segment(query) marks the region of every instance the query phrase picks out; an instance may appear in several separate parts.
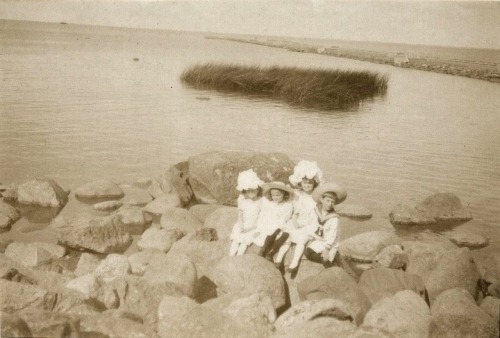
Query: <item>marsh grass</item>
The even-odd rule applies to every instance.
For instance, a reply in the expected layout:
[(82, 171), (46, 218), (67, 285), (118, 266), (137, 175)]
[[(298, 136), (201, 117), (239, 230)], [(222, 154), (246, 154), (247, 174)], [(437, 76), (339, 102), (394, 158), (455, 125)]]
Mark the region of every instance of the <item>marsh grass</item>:
[(384, 94), (387, 88), (387, 76), (367, 71), (356, 71), (313, 69), (305, 69), (294, 67), (282, 67), (274, 66), (268, 67), (216, 64), (197, 64), (185, 70), (180, 77), (182, 82), (193, 87), (203, 89), (210, 89), (227, 92), (236, 92), (246, 95), (262, 95), (283, 100), (292, 105), (304, 107), (329, 110), (340, 109), (356, 104), (365, 99)]

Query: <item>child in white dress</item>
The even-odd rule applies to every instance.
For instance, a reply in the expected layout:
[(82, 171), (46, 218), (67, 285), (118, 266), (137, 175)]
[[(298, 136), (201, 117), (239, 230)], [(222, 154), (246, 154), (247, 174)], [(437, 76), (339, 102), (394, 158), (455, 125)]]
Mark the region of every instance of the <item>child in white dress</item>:
[(257, 221), (257, 236), (254, 240), (254, 244), (261, 247), (259, 255), (271, 261), (272, 261), (271, 249), (277, 236), (288, 221), (292, 218), (293, 206), (291, 202), (293, 193), (293, 189), (281, 182), (270, 182), (272, 183), (267, 183), (262, 186), (264, 196), (262, 204), (262, 208)]
[(249, 245), (251, 245), (256, 235), (256, 222), (261, 209), (262, 202), (261, 195), (261, 187), (264, 182), (258, 178), (257, 174), (251, 169), (246, 171), (240, 172), (238, 176), (238, 184), (236, 188), (240, 193), (237, 203), (238, 203), (238, 221), (233, 227), (230, 238), (232, 242), (230, 248), (229, 256), (241, 255), (245, 253)]
[(277, 239), (273, 248), (272, 252), (279, 250), (275, 260), (275, 264), (281, 271), (283, 268), (283, 259), (293, 242), (295, 245), (294, 255), (288, 269), (291, 274), (291, 278), (295, 278), (298, 271), (298, 267), (306, 245), (309, 240), (312, 239), (317, 226), (315, 221), (316, 215), (314, 211), (316, 204), (312, 197), (312, 192), (322, 181), (322, 173), (316, 162), (306, 161), (303, 160), (298, 163), (289, 179), (291, 183), (297, 186), (296, 197), (294, 204), (294, 209), (292, 218), (283, 229), (282, 235)]

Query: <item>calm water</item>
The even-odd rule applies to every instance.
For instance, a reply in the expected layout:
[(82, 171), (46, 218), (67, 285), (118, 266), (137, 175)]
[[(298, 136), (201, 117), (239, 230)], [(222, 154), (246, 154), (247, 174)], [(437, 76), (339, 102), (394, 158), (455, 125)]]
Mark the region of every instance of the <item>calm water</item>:
[[(87, 28), (67, 33), (54, 25), (35, 29), (29, 27), (22, 31), (4, 27), (0, 32), (0, 183), (22, 183), (43, 174), (72, 189), (95, 178), (111, 178), (119, 182), (130, 182), (139, 177), (156, 177), (171, 165), (193, 155), (212, 150), (282, 151), (297, 159), (317, 160), (327, 179), (334, 180), (349, 190), (348, 202), (366, 206), (374, 212), (374, 218), (364, 224), (388, 224), (389, 211), (400, 201), (418, 201), (435, 192), (455, 192), (473, 212), (474, 220), (458, 227), (487, 236), (493, 242), (486, 251), (500, 250), (500, 133), (500, 85), (483, 81), (311, 54), (297, 53), (260, 46), (208, 39), (196, 34)], [(199, 62), (225, 62), (241, 64), (283, 65), (380, 71), (389, 75), (389, 90), (385, 97), (375, 99), (349, 111), (331, 113), (292, 108), (278, 101), (254, 99), (187, 88), (180, 83), (179, 76), (185, 68)]]

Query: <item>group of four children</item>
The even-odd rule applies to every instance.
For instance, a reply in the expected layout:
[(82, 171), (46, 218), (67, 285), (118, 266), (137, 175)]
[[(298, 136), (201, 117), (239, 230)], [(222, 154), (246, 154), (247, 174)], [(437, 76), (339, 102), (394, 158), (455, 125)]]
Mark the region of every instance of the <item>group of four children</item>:
[(338, 217), (333, 206), (344, 201), (347, 196), (345, 190), (333, 183), (322, 183), (322, 173), (315, 162), (307, 161), (301, 161), (295, 166), (293, 174), (288, 178), (294, 189), (282, 182), (264, 183), (252, 169), (239, 173), (237, 189), (240, 193), (238, 200), (238, 220), (232, 229), (230, 253), (231, 256), (244, 254), (249, 245), (255, 244), (261, 248), (259, 254), (273, 262), (280, 271), (284, 272), (284, 258), (291, 245), (295, 244), (294, 254), (287, 271), (291, 273), (291, 278), (295, 278), (303, 253), (310, 260), (322, 263), (326, 267), (332, 266), (338, 249), (339, 235), (339, 226)]

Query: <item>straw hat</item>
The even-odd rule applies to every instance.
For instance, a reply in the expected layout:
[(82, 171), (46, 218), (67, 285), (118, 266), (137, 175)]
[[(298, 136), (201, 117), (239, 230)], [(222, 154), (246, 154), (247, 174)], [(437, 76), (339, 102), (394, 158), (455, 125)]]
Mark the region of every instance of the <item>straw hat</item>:
[(265, 183), (261, 180), (260, 180), (256, 173), (255, 173), (252, 168), (247, 170), (239, 173), (237, 183), (237, 187), (235, 188), (239, 191), (247, 190), (252, 189), (256, 189)]
[(325, 183), (325, 184), (318, 186), (312, 193), (312, 198), (318, 203), (320, 202), (323, 195), (324, 194), (328, 192), (334, 193), (337, 197), (335, 204), (339, 204), (343, 202), (347, 197), (347, 192), (342, 188), (336, 184), (334, 183)]
[(272, 181), (274, 182), (266, 183), (262, 186), (263, 190), (263, 195), (267, 196), (270, 200), (270, 190), (273, 189), (278, 189), (289, 193), (289, 198), (294, 192), (294, 190), (289, 186), (281, 182), (276, 181)]
[(321, 184), (323, 180), (323, 173), (319, 168), (316, 162), (312, 161), (302, 160), (294, 167), (294, 172), (289, 178), (289, 182), (296, 186), (303, 181), (301, 180), (305, 177), (309, 179), (313, 179), (319, 184)]

